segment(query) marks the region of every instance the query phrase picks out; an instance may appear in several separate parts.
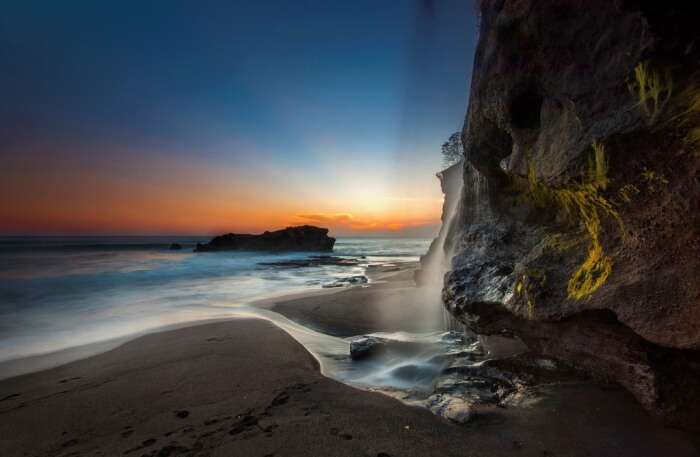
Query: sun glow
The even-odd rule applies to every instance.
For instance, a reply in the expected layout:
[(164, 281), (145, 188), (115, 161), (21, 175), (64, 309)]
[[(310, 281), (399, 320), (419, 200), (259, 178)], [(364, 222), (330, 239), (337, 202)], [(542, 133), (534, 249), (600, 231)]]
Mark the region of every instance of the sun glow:
[(144, 154), (115, 150), (109, 157), (120, 157), (113, 160), (96, 159), (92, 157), (71, 157), (68, 146), (58, 155), (54, 146), (39, 154), (44, 167), (30, 166), (20, 150), (6, 164), (3, 188), (8, 203), (0, 208), (0, 231), (5, 233), (64, 234), (158, 234), (162, 233), (197, 234), (213, 234), (225, 232), (259, 232), (291, 225), (308, 224), (328, 227), (334, 235), (411, 235), (432, 236), (439, 222), (442, 200), (437, 180), (432, 181), (428, 196), (411, 196), (415, 190), (407, 186), (391, 185), (385, 177), (369, 172), (364, 175), (344, 172), (310, 176), (292, 169), (283, 171), (271, 164), (259, 164), (249, 167), (199, 163), (151, 153), (152, 160), (143, 159)]

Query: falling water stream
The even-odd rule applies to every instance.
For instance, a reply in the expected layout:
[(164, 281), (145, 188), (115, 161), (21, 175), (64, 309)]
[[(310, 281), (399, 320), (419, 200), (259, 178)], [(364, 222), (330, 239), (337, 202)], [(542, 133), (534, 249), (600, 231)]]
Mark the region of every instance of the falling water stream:
[(463, 174), (464, 162), (461, 161), (438, 174), (445, 197), (443, 208), (442, 224), (438, 236), (431, 246), (428, 254), (424, 259), (421, 273), (423, 278), (422, 286), (431, 290), (431, 303), (425, 304), (434, 308), (440, 315), (443, 329), (447, 331), (458, 331), (462, 329), (461, 324), (447, 311), (442, 300), (442, 289), (445, 275), (451, 268), (451, 262), (454, 252), (455, 244), (452, 240), (454, 234), (458, 229), (457, 219), (461, 209), (460, 201), (463, 190)]

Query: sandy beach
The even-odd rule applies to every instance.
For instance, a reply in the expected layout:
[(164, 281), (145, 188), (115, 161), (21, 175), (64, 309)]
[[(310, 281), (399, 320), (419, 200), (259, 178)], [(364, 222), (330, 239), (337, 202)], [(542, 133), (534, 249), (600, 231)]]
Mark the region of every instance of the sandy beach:
[(349, 290), (326, 289), (321, 291), (257, 301), (254, 305), (270, 309), (308, 327), (327, 334), (346, 337), (378, 332), (424, 332), (443, 328), (442, 315), (434, 307), (425, 305), (439, 297), (440, 290), (414, 287), (413, 273), (417, 264), (409, 264), (401, 266), (399, 271), (381, 268), (367, 272), (373, 283), (367, 287), (356, 287)]
[[(268, 321), (256, 319), (234, 319), (148, 334), (107, 352), (51, 369), (0, 381), (0, 455), (7, 456), (351, 456), (390, 457), (411, 456), (700, 456), (692, 436), (666, 427), (643, 411), (628, 393), (616, 387), (580, 382), (538, 386), (539, 402), (528, 408), (483, 408), (465, 425), (454, 424), (430, 413), (427, 409), (408, 406), (383, 394), (358, 390), (322, 376), (313, 357), (289, 335)], [(411, 285), (409, 270), (376, 285), (269, 300), (261, 304), (311, 327), (337, 335), (345, 336), (383, 330), (418, 330), (406, 325), (417, 320), (421, 295)]]

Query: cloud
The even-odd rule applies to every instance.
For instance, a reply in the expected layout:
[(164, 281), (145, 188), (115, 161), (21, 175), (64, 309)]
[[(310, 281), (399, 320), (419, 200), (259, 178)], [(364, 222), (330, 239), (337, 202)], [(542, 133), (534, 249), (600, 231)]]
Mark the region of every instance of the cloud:
[(334, 233), (341, 236), (364, 235), (409, 236), (420, 237), (435, 237), (440, 225), (440, 220), (424, 219), (385, 219), (357, 217), (349, 213), (305, 213), (296, 215), (297, 219), (319, 223), (331, 228)]
[(392, 231), (397, 231), (403, 229), (405, 225), (399, 222), (392, 222), (370, 221), (358, 221), (349, 225), (351, 229), (362, 231), (373, 231), (377, 230)]
[(412, 197), (406, 197), (388, 196), (383, 199), (391, 201), (408, 202), (422, 202), (439, 203), (443, 203), (443, 198), (434, 198)]
[(302, 219), (319, 222), (339, 222), (343, 223), (350, 222), (353, 218), (352, 214), (346, 213), (337, 213), (333, 214), (321, 213), (317, 213), (313, 214), (298, 214), (297, 217)]

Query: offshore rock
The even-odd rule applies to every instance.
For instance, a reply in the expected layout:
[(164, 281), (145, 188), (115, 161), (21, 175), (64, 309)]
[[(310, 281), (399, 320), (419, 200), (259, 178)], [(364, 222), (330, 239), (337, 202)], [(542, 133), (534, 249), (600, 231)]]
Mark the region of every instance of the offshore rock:
[(369, 281), (367, 277), (363, 275), (356, 275), (337, 279), (333, 281), (322, 285), (322, 288), (333, 288), (346, 287), (356, 285), (367, 284)]
[[(567, 366), (625, 386), (643, 406), (679, 426), (700, 430), (700, 350), (700, 157), (684, 139), (690, 124), (684, 120), (684, 98), (700, 74), (700, 47), (696, 29), (698, 3), (589, 0), (497, 0), (481, 2), (480, 38), (476, 53), (468, 112), (462, 136), (466, 159), (457, 227), (449, 231), (455, 254), (442, 292), (448, 310), (474, 332), (490, 335), (512, 334), (519, 337), (536, 355), (565, 362)], [(621, 219), (600, 218), (600, 245), (610, 259), (611, 271), (603, 285), (573, 299), (566, 284), (587, 258), (591, 244), (582, 221), (566, 221), (555, 207), (535, 207), (516, 184), (535, 180), (552, 189), (571, 189), (585, 177), (594, 142), (604, 145), (608, 183), (600, 194)], [(673, 79), (673, 96), (653, 120), (630, 88), (641, 62)]]
[(332, 251), (336, 239), (328, 236), (328, 229), (305, 225), (304, 226), (288, 227), (284, 229), (275, 231), (267, 231), (260, 235), (244, 234), (235, 234), (231, 233), (215, 237), (207, 244), (198, 243), (195, 248), (196, 252), (226, 251), (233, 250), (260, 251)]

